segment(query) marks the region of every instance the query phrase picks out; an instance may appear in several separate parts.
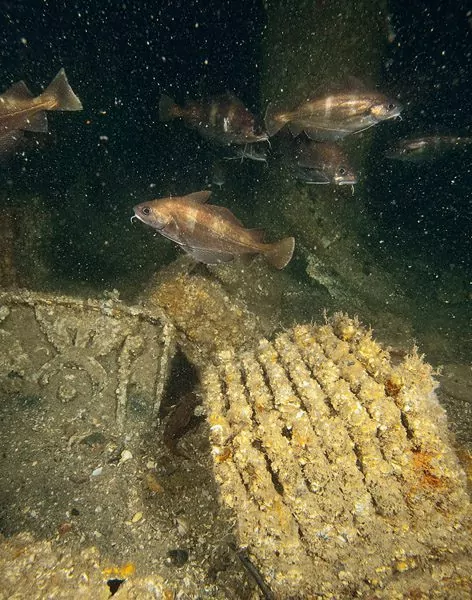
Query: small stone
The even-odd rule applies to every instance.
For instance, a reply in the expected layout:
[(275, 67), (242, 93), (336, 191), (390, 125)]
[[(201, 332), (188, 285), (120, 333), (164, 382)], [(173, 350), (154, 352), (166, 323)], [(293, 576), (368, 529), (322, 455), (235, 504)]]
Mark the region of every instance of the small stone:
[(119, 463), (121, 464), (133, 458), (133, 457), (132, 453), (128, 450), (123, 450), (123, 451), (120, 456), (120, 460)]
[(398, 561), (395, 566), (395, 569), (399, 572), (403, 572), (408, 570), (409, 568), (409, 566), (407, 562), (405, 561)]
[(157, 493), (161, 493), (165, 490), (164, 489), (157, 479), (153, 473), (150, 473), (146, 474), (146, 482), (148, 487), (151, 492)]
[(103, 467), (98, 467), (92, 471), (92, 476), (95, 477), (99, 476), (101, 475), (103, 471)]
[(143, 517), (143, 513), (140, 511), (136, 513), (135, 513), (131, 519), (131, 523), (136, 523), (140, 521)]

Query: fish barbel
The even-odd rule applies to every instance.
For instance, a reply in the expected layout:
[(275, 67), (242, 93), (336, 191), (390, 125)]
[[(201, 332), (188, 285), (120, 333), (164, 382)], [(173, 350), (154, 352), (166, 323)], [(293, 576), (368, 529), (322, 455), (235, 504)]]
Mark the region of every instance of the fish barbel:
[(334, 141), (342, 139), (347, 135), (365, 130), (383, 121), (400, 116), (402, 108), (400, 104), (380, 93), (372, 92), (340, 93), (307, 100), (292, 111), (281, 110), (276, 104), (270, 104), (267, 109), (265, 119), (266, 128), (269, 136), (272, 136), (287, 124), (294, 137), (303, 131), (312, 139), (319, 141)]
[(268, 140), (266, 132), (256, 132), (255, 117), (251, 113), (237, 97), (232, 94), (228, 93), (210, 99), (206, 102), (199, 103), (191, 100), (183, 106), (177, 105), (172, 98), (164, 94), (161, 97), (159, 104), (159, 116), (161, 121), (168, 121), (175, 118), (182, 118), (187, 125), (198, 130), (202, 136), (223, 145), (234, 144), (248, 144)]
[(182, 249), (196, 260), (206, 264), (216, 264), (228, 262), (239, 256), (247, 256), (262, 254), (270, 264), (279, 269), (284, 268), (292, 258), (295, 242), (292, 236), (273, 243), (264, 243), (262, 230), (255, 229), (246, 229), (230, 210), (224, 207), (206, 204), (211, 194), (211, 191), (200, 191), (185, 196), (165, 198), (144, 202), (134, 207), (134, 216), (157, 231), (162, 235), (178, 244)]
[(37, 97), (33, 96), (24, 81), (19, 81), (6, 90), (0, 97), (0, 152), (12, 149), (21, 138), (23, 131), (42, 132), (48, 132), (46, 111), (73, 111), (82, 110), (82, 104), (69, 85), (63, 67), (46, 89)]

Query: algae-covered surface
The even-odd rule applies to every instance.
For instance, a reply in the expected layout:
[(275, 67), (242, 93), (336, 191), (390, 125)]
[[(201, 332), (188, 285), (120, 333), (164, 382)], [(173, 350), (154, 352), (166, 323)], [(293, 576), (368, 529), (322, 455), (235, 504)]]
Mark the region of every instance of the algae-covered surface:
[[(47, 111), (48, 126), (20, 122), (21, 145), (15, 146), (5, 121), (0, 136), (0, 530), (0, 598), (79, 597), (156, 598), (471, 598), (470, 489), (472, 440), (471, 213), (470, 127), (464, 99), (470, 97), (472, 30), (467, 6), (394, 1), (336, 2), (107, 2), (101, 3), (5, 3), (0, 39), (2, 58), (0, 94), (23, 79), (32, 92), (15, 87), (14, 102), (29, 102), (45, 89), (62, 66), (83, 111)], [(181, 120), (160, 123), (158, 103), (164, 92), (183, 105), (231, 92), (255, 115), (257, 132), (263, 131), (267, 105), (293, 110), (308, 98), (341, 91), (380, 91), (403, 106), (402, 116), (338, 140), (357, 175), (356, 185), (309, 185), (297, 179), (284, 149), (291, 139), (286, 130), (264, 143), (265, 161), (235, 156), (236, 148), (219, 145)], [(272, 268), (262, 256), (215, 265), (198, 264), (171, 241), (130, 216), (138, 202), (211, 189), (210, 203), (228, 208), (248, 228), (264, 228), (269, 243), (290, 235), (296, 239), (294, 257), (282, 271)], [(464, 144), (416, 162), (388, 158), (399, 139), (433, 139), (463, 138)]]

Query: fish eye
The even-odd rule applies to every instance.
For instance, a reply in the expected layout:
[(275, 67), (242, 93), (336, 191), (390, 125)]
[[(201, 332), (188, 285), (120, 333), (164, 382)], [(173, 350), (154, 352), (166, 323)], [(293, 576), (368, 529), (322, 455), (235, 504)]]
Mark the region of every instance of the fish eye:
[(346, 169), (344, 167), (340, 167), (339, 170), (339, 174), (342, 175), (346, 174)]
[(141, 211), (143, 215), (147, 216), (151, 213), (151, 209), (148, 207), (143, 207)]
[(389, 103), (387, 106), (387, 110), (390, 111), (391, 111), (395, 108), (395, 104), (393, 103)]

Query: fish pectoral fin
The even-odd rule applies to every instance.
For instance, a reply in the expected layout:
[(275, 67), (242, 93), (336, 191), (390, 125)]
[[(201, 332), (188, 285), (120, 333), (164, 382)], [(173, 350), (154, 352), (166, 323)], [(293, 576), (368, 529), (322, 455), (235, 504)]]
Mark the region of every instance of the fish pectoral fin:
[(217, 250), (202, 248), (197, 248), (189, 246), (181, 245), (181, 248), (188, 254), (197, 261), (206, 264), (217, 264), (229, 262), (234, 259), (234, 254), (227, 252)]
[(306, 183), (317, 184), (329, 184), (330, 180), (328, 176), (323, 172), (317, 169), (301, 167), (297, 169), (297, 178), (301, 181)]
[(34, 97), (24, 81), (22, 80), (15, 83), (2, 94), (2, 98), (7, 98), (10, 100), (26, 100), (30, 99)]
[(206, 203), (209, 199), (212, 193), (210, 190), (206, 190), (202, 191), (196, 192), (186, 195), (185, 199), (201, 204)]
[(339, 140), (343, 138), (351, 132), (338, 128), (332, 128), (320, 126), (315, 127), (317, 128), (305, 128), (305, 133), (310, 140), (317, 141), (335, 141)]

